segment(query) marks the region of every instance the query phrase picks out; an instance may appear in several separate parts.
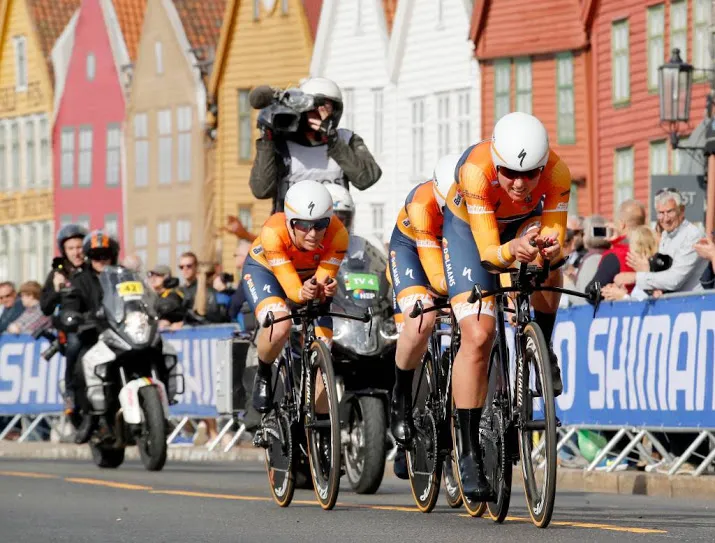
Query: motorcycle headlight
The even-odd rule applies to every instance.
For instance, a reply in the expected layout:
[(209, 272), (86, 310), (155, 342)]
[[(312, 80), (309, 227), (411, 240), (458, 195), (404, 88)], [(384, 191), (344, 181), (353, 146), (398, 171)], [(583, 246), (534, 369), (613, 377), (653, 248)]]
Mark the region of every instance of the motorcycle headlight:
[(149, 339), (151, 329), (148, 317), (144, 312), (134, 311), (127, 314), (124, 321), (124, 332), (130, 340), (136, 344), (145, 344)]

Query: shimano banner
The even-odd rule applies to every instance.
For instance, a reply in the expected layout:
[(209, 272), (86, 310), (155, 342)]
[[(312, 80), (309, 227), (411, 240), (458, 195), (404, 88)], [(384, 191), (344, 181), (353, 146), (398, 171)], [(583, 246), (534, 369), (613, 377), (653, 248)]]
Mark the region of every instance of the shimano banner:
[(556, 401), (563, 424), (577, 424), (685, 428), (715, 428), (715, 293), (662, 299), (657, 301), (603, 303), (594, 319), (592, 306), (581, 306), (560, 312), (553, 337), (554, 349), (561, 362), (564, 392)]
[[(0, 338), (0, 415), (29, 414), (59, 412), (63, 409), (59, 383), (64, 377), (64, 358), (57, 354), (49, 363), (40, 357), (41, 352), (49, 346), (46, 340), (34, 341), (31, 337), (2, 334)], [(210, 326), (208, 327), (188, 328), (175, 332), (167, 332), (162, 335), (177, 351), (180, 369), (184, 376), (184, 393), (177, 397), (178, 403), (171, 408), (172, 415), (216, 416), (215, 399), (215, 380), (216, 348), (218, 340), (229, 338), (234, 330), (234, 326)]]

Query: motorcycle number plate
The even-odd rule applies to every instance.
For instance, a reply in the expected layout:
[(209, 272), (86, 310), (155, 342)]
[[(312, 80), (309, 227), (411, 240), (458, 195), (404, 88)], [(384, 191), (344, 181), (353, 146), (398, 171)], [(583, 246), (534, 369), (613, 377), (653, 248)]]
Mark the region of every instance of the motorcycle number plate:
[(348, 273), (346, 279), (346, 289), (350, 291), (354, 290), (371, 291), (379, 292), (380, 288), (379, 276), (375, 274)]
[(129, 281), (127, 282), (123, 282), (118, 284), (116, 288), (118, 293), (120, 297), (141, 296), (144, 292), (144, 288), (142, 283), (138, 281)]

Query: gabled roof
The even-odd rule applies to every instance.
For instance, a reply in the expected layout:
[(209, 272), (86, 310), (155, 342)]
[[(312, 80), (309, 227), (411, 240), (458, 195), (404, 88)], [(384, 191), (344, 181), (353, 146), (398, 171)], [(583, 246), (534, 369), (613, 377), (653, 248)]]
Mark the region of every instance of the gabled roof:
[(475, 43), (476, 55), (480, 60), (526, 55), (530, 55), (580, 49), (588, 45), (588, 38), (583, 21), (583, 12), (591, 9), (584, 4), (591, 4), (593, 0), (478, 0), (473, 9), (470, 33), (470, 39)]
[(204, 48), (208, 50), (215, 49), (219, 41), (223, 19), (227, 4), (227, 0), (172, 0), (179, 16), (187, 38), (192, 49)]
[[(236, 24), (238, 19), (238, 11), (241, 1), (247, 0), (227, 0), (226, 9), (224, 15), (213, 68), (209, 84), (209, 92), (214, 95), (217, 91), (222, 67), (228, 53), (227, 49)], [(317, 31), (323, 0), (301, 0), (303, 7), (303, 13), (307, 20), (311, 35), (315, 39)], [(333, 4), (336, 0), (328, 0), (325, 4)]]
[(129, 56), (132, 62), (136, 61), (139, 41), (146, 12), (147, 0), (112, 0), (114, 8)]
[[(318, 23), (310, 69), (311, 76), (321, 76), (323, 71), (330, 40), (333, 34), (333, 29), (335, 25), (335, 19), (340, 2), (333, 0), (329, 0), (323, 3)], [(382, 38), (386, 56), (389, 40), (389, 35), (392, 24), (392, 18), (397, 0), (373, 0), (377, 8), (378, 35)], [(343, 1), (343, 5), (347, 4)]]
[[(26, 0), (29, 13), (37, 35), (37, 40), (47, 65), (50, 82), (54, 85), (54, 74), (51, 63), (51, 55), (52, 49), (57, 39), (81, 4), (81, 0)], [(7, 8), (9, 0), (5, 2)], [(5, 13), (3, 18), (8, 15)]]

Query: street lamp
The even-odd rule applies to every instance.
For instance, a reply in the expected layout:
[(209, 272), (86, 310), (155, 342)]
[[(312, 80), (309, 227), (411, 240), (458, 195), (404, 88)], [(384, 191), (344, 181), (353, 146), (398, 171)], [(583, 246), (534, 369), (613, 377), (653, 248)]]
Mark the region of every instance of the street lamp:
[(693, 66), (684, 62), (680, 56), (680, 50), (676, 47), (672, 52), (672, 56), (669, 62), (659, 67), (659, 77), (658, 81), (660, 110), (660, 124), (667, 124), (673, 149), (677, 149), (679, 140), (678, 128), (681, 122), (685, 124), (689, 123), (692, 86), (692, 78)]

